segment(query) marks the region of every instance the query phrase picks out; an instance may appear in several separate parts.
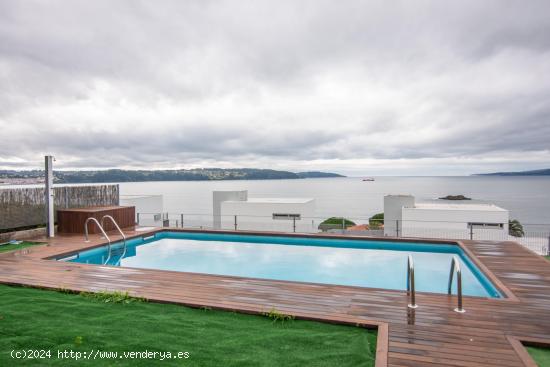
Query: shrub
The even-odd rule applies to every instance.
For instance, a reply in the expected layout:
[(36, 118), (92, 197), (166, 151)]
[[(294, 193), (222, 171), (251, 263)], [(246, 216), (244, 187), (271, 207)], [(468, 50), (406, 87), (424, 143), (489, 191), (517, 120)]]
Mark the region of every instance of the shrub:
[(378, 213), (369, 218), (369, 225), (370, 229), (377, 229), (381, 227), (384, 223), (384, 213)]
[(330, 217), (321, 223), (317, 228), (323, 231), (326, 231), (330, 229), (342, 229), (342, 223), (344, 223), (344, 227), (347, 228), (356, 225), (354, 222), (346, 218), (340, 217)]
[(518, 220), (514, 219), (509, 221), (509, 233), (511, 236), (518, 237), (523, 237), (525, 233), (524, 234), (524, 229), (522, 225)]

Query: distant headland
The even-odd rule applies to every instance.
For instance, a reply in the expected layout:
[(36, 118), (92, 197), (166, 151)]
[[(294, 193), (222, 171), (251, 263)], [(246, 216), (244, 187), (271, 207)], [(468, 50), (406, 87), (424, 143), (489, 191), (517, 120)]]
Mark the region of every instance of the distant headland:
[(550, 169), (541, 169), (537, 170), (524, 171), (512, 172), (502, 172), (490, 173), (478, 174), (474, 174), (474, 176), (550, 176)]
[[(198, 169), (178, 170), (127, 170), (115, 169), (87, 171), (54, 171), (54, 177), (55, 183), (94, 183), (117, 182), (175, 181), (205, 181), (228, 180), (254, 180), (287, 179), (324, 178), (337, 177), (346, 177), (335, 173), (312, 171), (295, 173), (288, 171), (282, 171), (267, 169), (241, 168), (228, 169), (220, 168), (196, 168)], [(40, 170), (24, 171), (0, 170), (0, 183), (7, 184), (30, 183), (43, 183), (44, 171)]]

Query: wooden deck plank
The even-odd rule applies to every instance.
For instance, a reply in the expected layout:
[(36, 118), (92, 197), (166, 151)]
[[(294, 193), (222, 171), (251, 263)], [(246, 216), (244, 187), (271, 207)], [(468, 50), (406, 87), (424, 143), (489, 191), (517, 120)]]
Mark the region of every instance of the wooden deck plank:
[[(0, 283), (21, 284), (54, 289), (63, 288), (78, 291), (121, 290), (156, 301), (182, 304), (198, 307), (203, 306), (252, 313), (265, 312), (272, 308), (303, 318), (334, 322), (368, 325), (380, 328), (376, 367), (391, 366), (524, 366), (530, 363), (518, 348), (517, 341), (527, 337), (533, 340), (550, 340), (550, 263), (514, 242), (490, 243), (464, 240), (461, 245), (492, 281), (505, 290), (508, 299), (492, 299), (476, 297), (464, 297), (465, 314), (455, 314), (456, 296), (422, 293), (417, 294), (418, 309), (412, 311), (406, 307), (407, 301), (405, 292), (392, 290), (281, 281), (144, 269), (136, 269), (60, 262), (46, 258), (100, 245), (103, 240), (94, 235), (89, 243), (84, 243), (81, 236), (66, 235), (49, 240), (47, 245), (28, 248), (17, 252), (0, 254)], [(128, 231), (126, 236), (147, 236), (158, 229), (145, 231)]]

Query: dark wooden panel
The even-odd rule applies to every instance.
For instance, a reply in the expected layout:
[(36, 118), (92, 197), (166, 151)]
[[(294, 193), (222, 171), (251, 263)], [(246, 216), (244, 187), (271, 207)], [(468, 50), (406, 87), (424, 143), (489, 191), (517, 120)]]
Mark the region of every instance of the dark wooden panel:
[[(96, 219), (100, 222), (103, 216), (108, 215), (112, 216), (121, 228), (133, 227), (135, 224), (135, 207), (131, 206), (132, 207), (110, 206), (112, 207), (93, 207), (85, 208), (65, 209), (57, 211), (58, 225), (58, 233), (84, 233), (84, 228), (85, 222), (90, 216)], [(93, 234), (101, 232), (100, 231), (96, 224), (91, 221), (88, 226), (89, 233)], [(108, 231), (116, 230), (111, 221), (106, 220), (104, 223), (104, 229)]]

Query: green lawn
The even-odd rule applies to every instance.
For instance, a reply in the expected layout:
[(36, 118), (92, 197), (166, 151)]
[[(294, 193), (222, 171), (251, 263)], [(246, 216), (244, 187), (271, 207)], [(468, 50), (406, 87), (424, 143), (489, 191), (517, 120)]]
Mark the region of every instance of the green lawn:
[[(527, 346), (526, 348), (531, 356), (535, 361), (539, 367), (550, 367), (550, 348), (543, 348)], [(544, 256), (545, 258), (550, 260), (550, 256)]]
[(28, 247), (42, 244), (40, 243), (24, 241), (18, 244), (4, 244), (0, 245), (0, 253), (9, 251), (22, 249)]
[(527, 346), (526, 348), (531, 356), (535, 361), (539, 367), (549, 367), (550, 365), (550, 349), (546, 348), (542, 348)]
[[(139, 351), (186, 352), (190, 353), (188, 359), (159, 360), (143, 359), (80, 360), (78, 365), (110, 365), (147, 366), (159, 364), (185, 366), (374, 366), (376, 343), (376, 332), (357, 327), (335, 325), (297, 320), (275, 322), (267, 317), (247, 315), (230, 312), (187, 308), (181, 306), (143, 302), (119, 303), (105, 303), (104, 299), (44, 290), (0, 285), (0, 366), (37, 365), (75, 365), (75, 360), (57, 360), (58, 350), (85, 352), (96, 350), (116, 352)], [(14, 350), (41, 349), (51, 350), (51, 359), (14, 361), (9, 354)]]

